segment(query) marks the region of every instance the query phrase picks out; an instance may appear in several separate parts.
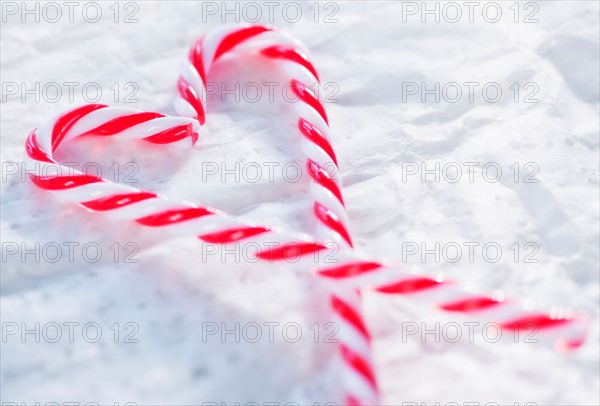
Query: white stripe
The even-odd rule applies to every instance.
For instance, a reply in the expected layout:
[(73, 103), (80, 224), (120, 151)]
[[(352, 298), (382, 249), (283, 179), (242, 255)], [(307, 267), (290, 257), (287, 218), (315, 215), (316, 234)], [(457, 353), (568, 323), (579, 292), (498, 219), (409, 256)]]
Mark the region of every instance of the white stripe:
[(72, 176), (76, 175), (81, 174), (81, 171), (76, 170), (71, 167), (59, 164), (40, 161), (28, 157), (27, 161), (32, 165), (26, 165), (26, 173), (32, 173), (36, 175), (44, 177), (65, 176)]
[(344, 388), (355, 397), (369, 403), (366, 404), (378, 405), (377, 395), (370, 383), (364, 377), (349, 366), (344, 366), (342, 373), (342, 380)]
[(242, 43), (234, 49), (239, 52), (248, 52), (255, 51), (272, 46), (280, 45), (289, 46), (296, 48), (306, 55), (309, 55), (303, 44), (296, 39), (278, 30), (269, 30), (253, 37), (249, 40)]
[(191, 63), (186, 59), (182, 64), (180, 69), (180, 73), (183, 78), (188, 82), (195, 91), (199, 98), (199, 101), (204, 108), (206, 105), (206, 90), (199, 73)]
[(309, 186), (311, 194), (313, 198), (335, 214), (339, 219), (344, 227), (349, 230), (348, 224), (349, 222), (347, 213), (344, 206), (340, 202), (334, 194), (328, 189), (321, 185), (311, 179)]
[(327, 124), (320, 114), (312, 107), (303, 101), (296, 98), (294, 98), (286, 102), (294, 104), (294, 108), (298, 115), (303, 118), (310, 123), (314, 125), (318, 128), (328, 128)]
[[(281, 59), (280, 62), (284, 71), (288, 77), (295, 79), (314, 89), (318, 85), (319, 81), (313, 74), (313, 73), (304, 66), (296, 62), (285, 59)], [(319, 86), (318, 96), (321, 96), (323, 92)]]
[(227, 228), (232, 228), (240, 225), (240, 221), (235, 218), (216, 215), (209, 215), (160, 227), (171, 233), (178, 236), (189, 235), (198, 235), (222, 231)]
[(368, 362), (370, 362), (371, 356), (371, 349), (368, 341), (364, 338), (362, 334), (357, 331), (355, 327), (350, 324), (340, 316), (334, 313), (332, 320), (333, 322), (339, 329), (335, 337), (337, 337), (339, 341), (358, 354)]
[(52, 134), (55, 124), (59, 117), (63, 115), (63, 113), (59, 113), (54, 115), (48, 119), (37, 129), (36, 134), (36, 138), (41, 149), (47, 153), (52, 157)]
[(169, 210), (185, 208), (186, 206), (178, 202), (170, 201), (161, 197), (141, 201), (107, 212), (110, 217), (117, 220), (133, 220)]
[(65, 137), (65, 141), (70, 140), (84, 133), (94, 129), (101, 125), (121, 116), (125, 116), (142, 112), (141, 110), (124, 107), (107, 107), (92, 112), (84, 116), (73, 125)]
[(323, 168), (331, 175), (333, 179), (337, 181), (336, 183), (340, 186), (339, 174), (339, 170), (334, 162), (326, 152), (320, 147), (318, 145), (307, 139), (303, 139), (301, 146), (305, 156), (319, 164)]
[(213, 30), (212, 30), (204, 37), (203, 44), (202, 59), (204, 64), (205, 72), (207, 76), (212, 65), (216, 51), (218, 47), (221, 43), (224, 37), (231, 33), (239, 30), (244, 27), (237, 25), (226, 25)]
[(162, 117), (143, 122), (113, 135), (116, 137), (130, 139), (143, 139), (178, 126), (190, 124), (195, 121), (187, 117), (179, 117), (170, 116), (166, 117)]
[(105, 182), (95, 182), (95, 183), (83, 185), (81, 186), (68, 189), (52, 191), (59, 200), (75, 203), (85, 202), (117, 194), (128, 193), (134, 192), (137, 189), (123, 185)]
[(179, 96), (177, 96), (174, 101), (175, 109), (178, 115), (185, 117), (194, 117), (198, 116), (196, 111), (190, 103), (186, 100)]

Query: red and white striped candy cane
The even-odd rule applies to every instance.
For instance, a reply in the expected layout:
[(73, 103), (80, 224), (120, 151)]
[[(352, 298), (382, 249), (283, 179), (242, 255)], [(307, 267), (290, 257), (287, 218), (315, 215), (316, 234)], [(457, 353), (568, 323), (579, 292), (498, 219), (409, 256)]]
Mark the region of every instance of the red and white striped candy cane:
[[(96, 176), (91, 176), (58, 163), (52, 156), (62, 143), (84, 135), (114, 136), (125, 139), (140, 139), (159, 144), (187, 142), (192, 145), (198, 138), (198, 124), (197, 120), (181, 117), (167, 117), (161, 114), (144, 112), (135, 109), (111, 107), (95, 104), (76, 108), (53, 117), (29, 135), (26, 145), (26, 151), (29, 158), (40, 165), (34, 165), (36, 173), (30, 176), (38, 187), (52, 192), (60, 199), (76, 203), (91, 211), (102, 212), (116, 219), (134, 221), (145, 227), (159, 227), (176, 235), (196, 235), (203, 241), (215, 244), (227, 244), (269, 233), (269, 242), (279, 239), (281, 247), (258, 252), (257, 256), (266, 261), (280, 261), (295, 255), (297, 249), (303, 255), (326, 249), (324, 245), (299, 236), (274, 235), (267, 227), (257, 227), (228, 216), (214, 209), (193, 206), (170, 201), (155, 193), (143, 191), (126, 185), (116, 184)], [(353, 289), (337, 289), (338, 293), (331, 296), (331, 303), (340, 327), (339, 335), (342, 358), (346, 366), (344, 376), (346, 402), (350, 404), (377, 404), (375, 377), (370, 360), (370, 343), (353, 293), (345, 297)]]
[[(318, 74), (299, 44), (271, 28), (262, 26), (244, 27), (227, 27), (209, 33), (195, 43), (183, 64), (178, 88), (179, 96), (176, 100), (176, 108), (180, 114), (196, 117), (203, 122), (206, 109), (205, 90), (206, 76), (212, 66), (228, 51), (249, 51), (258, 52), (266, 57), (279, 60), (290, 75), (291, 88), (298, 97), (298, 102), (293, 105), (298, 114), (298, 129), (303, 136), (303, 149), (307, 157), (307, 171), (312, 179), (311, 190), (314, 200), (314, 213), (320, 224), (319, 240), (336, 241), (341, 245), (352, 249), (352, 242), (348, 229), (348, 222), (338, 176), (337, 160), (330, 141), (328, 120), (324, 107), (308, 86), (319, 81)], [(482, 322), (496, 322), (505, 329), (511, 330), (532, 327), (545, 331), (545, 338), (558, 339), (564, 332), (567, 338), (557, 341), (557, 345), (563, 348), (577, 347), (581, 342), (583, 327), (573, 328), (577, 324), (571, 316), (557, 309), (550, 315), (522, 309), (512, 301), (504, 299), (501, 293), (491, 297), (473, 294), (457, 289), (456, 284), (447, 281), (402, 274), (391, 280), (388, 268), (377, 262), (351, 259), (343, 265), (318, 269), (320, 275), (338, 280), (357, 279), (370, 280), (379, 292), (405, 295), (435, 303), (436, 307), (446, 311), (467, 314)], [(332, 295), (333, 310), (340, 326), (346, 327), (347, 334), (340, 334), (345, 362), (348, 367), (344, 369), (344, 375), (353, 381), (357, 371), (362, 379), (361, 391), (362, 399), (376, 399), (376, 384), (369, 351), (369, 337), (357, 305), (360, 303), (346, 292)], [(360, 403), (360, 397), (348, 393), (349, 403)], [(354, 347), (363, 349), (351, 354)]]
[[(496, 322), (505, 330), (517, 330), (533, 326), (539, 330), (538, 337), (562, 349), (577, 348), (583, 341), (586, 327), (582, 319), (560, 309), (554, 309), (550, 314), (524, 309), (515, 301), (498, 296), (485, 296), (466, 292), (450, 281), (408, 273), (395, 266), (377, 261), (366, 260), (347, 250), (336, 252), (327, 257), (330, 262), (325, 261), (326, 256), (313, 257), (316, 252), (331, 252), (327, 246), (309, 236), (283, 232), (252, 224), (214, 209), (170, 201), (157, 194), (122, 185), (117, 185), (98, 177), (90, 176), (61, 165), (53, 157), (54, 151), (64, 142), (83, 135), (113, 136), (142, 139), (158, 144), (191, 144), (197, 140), (198, 125), (195, 120), (183, 117), (167, 117), (158, 113), (147, 113), (137, 110), (94, 105), (87, 105), (67, 111), (48, 120), (28, 137), (26, 147), (28, 158), (41, 165), (35, 167), (53, 166), (55, 175), (47, 175), (48, 171), (42, 169), (31, 177), (36, 185), (94, 212), (102, 212), (119, 219), (132, 220), (145, 227), (160, 228), (176, 235), (196, 235), (203, 241), (215, 244), (227, 244), (239, 241), (278, 242), (277, 246), (259, 250), (255, 254), (259, 260), (274, 262), (300, 257), (300, 261), (287, 262), (290, 269), (310, 269), (320, 275), (356, 288), (372, 285), (381, 293), (402, 295), (434, 305), (437, 309), (452, 313), (466, 314), (478, 320)], [(356, 329), (360, 329), (361, 319), (353, 318), (351, 308), (345, 313), (347, 321), (354, 320)], [(224, 41), (230, 50), (237, 45), (230, 37), (225, 36)], [(369, 402), (368, 393), (365, 389), (365, 395), (356, 401)], [(338, 260), (335, 266), (330, 265), (331, 260)], [(363, 368), (365, 377), (370, 372)], [(359, 370), (361, 364), (354, 359)]]
[[(263, 26), (229, 26), (210, 32), (195, 42), (182, 66), (178, 86), (179, 97), (175, 99), (175, 106), (179, 114), (205, 121), (206, 103), (206, 81), (212, 66), (229, 51), (252, 52), (280, 61), (282, 68), (290, 75), (289, 86), (297, 98), (294, 106), (298, 114), (297, 128), (303, 137), (303, 150), (307, 156), (306, 168), (312, 179), (311, 192), (315, 200), (313, 210), (319, 225), (318, 234), (320, 240), (337, 242), (347, 248), (353, 248), (348, 228), (348, 222), (338, 176), (337, 160), (330, 142), (328, 117), (322, 103), (311, 89), (312, 85), (319, 86), (318, 74), (300, 44), (274, 29)], [(361, 314), (359, 293), (336, 284), (332, 286), (330, 301), (336, 324), (340, 329), (337, 337), (340, 342), (341, 361), (343, 365), (341, 378), (346, 403), (350, 405), (379, 404), (376, 377), (371, 354), (370, 337)]]
[[(260, 51), (262, 55), (279, 61), (290, 76), (291, 87), (299, 99), (293, 105), (298, 115), (297, 127), (302, 136), (302, 147), (307, 158), (306, 163), (307, 172), (312, 180), (309, 187), (314, 200), (313, 207), (313, 214), (317, 221), (317, 235), (320, 240), (335, 242), (346, 249), (352, 249), (353, 245), (348, 226), (349, 221), (345, 208), (337, 159), (331, 141), (329, 130), (329, 121), (322, 103), (305, 84), (321, 84), (316, 70), (300, 49), (278, 44), (268, 47), (263, 47)], [(341, 377), (346, 394), (345, 402), (350, 405), (379, 404), (378, 388), (371, 348), (371, 338), (366, 326), (361, 309), (361, 296), (357, 290), (333, 286), (330, 300), (335, 321), (340, 330), (339, 335), (341, 358), (345, 366), (342, 370)]]

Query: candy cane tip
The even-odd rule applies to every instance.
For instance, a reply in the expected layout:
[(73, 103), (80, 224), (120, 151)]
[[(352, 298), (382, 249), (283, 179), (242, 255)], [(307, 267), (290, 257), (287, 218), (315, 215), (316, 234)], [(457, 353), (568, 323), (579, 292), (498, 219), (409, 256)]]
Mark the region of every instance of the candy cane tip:
[(583, 335), (575, 339), (569, 339), (571, 340), (564, 339), (560, 339), (555, 342), (554, 349), (558, 352), (565, 353), (569, 353), (575, 351), (581, 347), (582, 347), (585, 342), (585, 335)]

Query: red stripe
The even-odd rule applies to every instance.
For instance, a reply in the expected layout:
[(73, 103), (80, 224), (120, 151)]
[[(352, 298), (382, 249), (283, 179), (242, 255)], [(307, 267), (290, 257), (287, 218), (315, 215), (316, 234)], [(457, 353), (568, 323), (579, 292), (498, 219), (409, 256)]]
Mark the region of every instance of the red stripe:
[(293, 91), (301, 100), (309, 105), (319, 113), (328, 126), (329, 124), (327, 115), (323, 106), (319, 100), (317, 99), (312, 90), (302, 83), (294, 79), (291, 82), (291, 87)]
[(203, 42), (204, 36), (196, 41), (190, 49), (189, 58), (190, 61), (196, 70), (199, 74), (203, 83), (206, 84), (206, 75), (205, 71), (204, 64), (202, 57)]
[(377, 388), (375, 377), (371, 367), (368, 362), (349, 348), (341, 343), (341, 350), (342, 356), (347, 363), (351, 365), (353, 369), (354, 369), (366, 378), (372, 386), (373, 388)]
[(329, 172), (322, 167), (317, 163), (310, 159), (307, 159), (307, 170), (312, 179), (317, 183), (321, 185), (330, 191), (339, 201), (343, 206), (344, 204), (342, 193), (338, 184), (332, 177)]
[(245, 228), (238, 228), (224, 231), (201, 235), (202, 236), (197, 237), (206, 242), (216, 244), (223, 244), (235, 242), (244, 239), (270, 231), (269, 229), (262, 227), (247, 227)]
[(347, 395), (346, 398), (344, 405), (349, 406), (363, 406), (363, 403), (355, 397), (352, 395)]
[(253, 37), (266, 31), (272, 30), (271, 28), (263, 26), (259, 25), (241, 29), (231, 33), (224, 37), (216, 51), (214, 56), (213, 61), (215, 61), (221, 56), (225, 53), (241, 43)]
[(174, 127), (155, 134), (151, 136), (144, 138), (144, 142), (145, 141), (156, 144), (166, 144), (171, 143), (190, 137), (192, 141), (192, 144), (195, 144), (198, 139), (198, 133), (194, 131), (192, 123), (188, 123), (190, 124), (185, 124)]
[(430, 289), (445, 283), (446, 282), (441, 282), (428, 278), (424, 277), (422, 278), (414, 278), (409, 280), (405, 280), (387, 285), (379, 287), (376, 290), (383, 293), (394, 294), (409, 294), (418, 292), (423, 290)]
[(346, 229), (341, 221), (336, 214), (318, 202), (314, 202), (313, 210), (317, 218), (322, 222), (329, 228), (335, 231), (339, 235), (347, 242), (350, 247), (354, 247), (352, 241), (347, 229)]
[(299, 64), (303, 66), (311, 72), (315, 77), (319, 81), (318, 73), (312, 64), (308, 59), (306, 55), (299, 50), (287, 45), (274, 45), (276, 46), (269, 47), (262, 50), (261, 53), (266, 56), (272, 58), (276, 58), (285, 59)]
[(496, 306), (502, 302), (486, 297), (481, 297), (469, 298), (460, 300), (453, 302), (441, 304), (439, 307), (444, 310), (448, 311), (461, 312), (465, 313), (472, 312), (485, 309)]
[(582, 338), (578, 338), (570, 340), (565, 339), (561, 339), (556, 342), (556, 346), (557, 350), (565, 352), (566, 351), (570, 351), (578, 348), (582, 346), (585, 342), (585, 338), (583, 336)]
[(25, 146), (27, 155), (31, 158), (40, 161), (51, 163), (56, 163), (39, 145), (37, 139), (36, 133), (37, 129), (34, 129), (29, 135), (26, 141), (26, 145)]
[(571, 322), (573, 319), (557, 318), (553, 318), (544, 314), (538, 314), (534, 315), (530, 315), (524, 316), (512, 321), (501, 324), (502, 328), (513, 331), (518, 330), (545, 329), (562, 325)]
[(213, 214), (213, 213), (204, 208), (186, 208), (182, 209), (176, 209), (170, 210), (140, 218), (135, 220), (138, 223), (146, 226), (155, 227), (168, 225), (185, 221), (209, 215)]
[(370, 336), (366, 327), (360, 315), (350, 306), (338, 297), (332, 294), (331, 299), (331, 305), (335, 312), (354, 327), (368, 340), (370, 340)]
[(317, 145), (326, 152), (335, 164), (337, 166), (338, 164), (336, 156), (333, 149), (331, 145), (322, 133), (312, 124), (303, 118), (300, 118), (298, 122), (298, 127), (302, 134), (306, 136), (309, 140)]
[(196, 112), (198, 117), (194, 117), (203, 125), (205, 122), (205, 112), (199, 96), (196, 91), (183, 77), (179, 77), (177, 85), (178, 87), (178, 91), (182, 98), (189, 102)]
[(116, 134), (136, 125), (149, 121), (156, 118), (165, 117), (163, 114), (152, 112), (143, 112), (139, 113), (136, 113), (124, 116), (117, 117), (81, 135), (91, 135), (108, 136)]
[(109, 106), (98, 104), (88, 104), (75, 109), (64, 114), (58, 118), (54, 125), (51, 137), (52, 151), (54, 151), (62, 141), (67, 132), (69, 131), (76, 122), (86, 115), (96, 110), (104, 108)]
[(149, 192), (138, 192), (134, 193), (131, 193), (115, 195), (80, 203), (84, 206), (89, 209), (96, 211), (104, 211), (111, 210), (126, 206), (130, 204), (157, 197), (156, 194)]
[(303, 242), (298, 243), (288, 243), (280, 247), (272, 248), (268, 248), (267, 250), (258, 252), (256, 255), (259, 259), (271, 261), (278, 261), (291, 259), (295, 261), (299, 258), (308, 254), (326, 249), (325, 246), (317, 243)]
[(343, 278), (356, 276), (379, 268), (383, 265), (375, 262), (359, 262), (321, 270), (318, 272), (321, 276), (338, 279)]
[(63, 190), (98, 182), (103, 182), (102, 178), (94, 176), (81, 174), (83, 175), (62, 176), (48, 177), (45, 176), (31, 175), (32, 181), (39, 187), (46, 190)]

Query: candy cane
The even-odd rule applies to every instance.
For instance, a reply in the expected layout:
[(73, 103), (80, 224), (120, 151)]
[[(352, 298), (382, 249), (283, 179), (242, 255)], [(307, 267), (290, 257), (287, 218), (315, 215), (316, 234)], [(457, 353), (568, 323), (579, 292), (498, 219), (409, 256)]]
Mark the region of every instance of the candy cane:
[[(320, 83), (316, 70), (299, 44), (283, 34), (266, 26), (250, 26), (245, 28), (227, 27), (211, 32), (195, 42), (182, 66), (178, 86), (179, 97), (175, 101), (175, 107), (179, 114), (205, 121), (206, 101), (206, 79), (212, 66), (226, 53), (244, 46), (246, 52), (257, 52), (265, 57), (281, 61), (284, 68), (291, 76), (290, 88), (298, 99), (294, 105), (299, 117), (297, 124), (298, 130), (303, 136), (303, 149), (307, 157), (306, 168), (312, 179), (311, 192), (315, 200), (313, 210), (319, 224), (318, 233), (321, 240), (337, 242), (352, 249), (352, 243), (348, 230), (348, 222), (342, 195), (336, 157), (330, 143), (328, 119), (324, 108), (309, 86)], [(343, 365), (341, 378), (346, 403), (351, 405), (372, 404), (379, 403), (376, 378), (372, 362), (370, 338), (360, 310), (360, 295), (351, 289), (333, 287), (330, 301), (335, 320), (340, 329), (337, 335)]]
[[(101, 105), (85, 105), (55, 116), (29, 135), (26, 145), (27, 156), (38, 164), (32, 177), (34, 183), (66, 200), (76, 203), (90, 211), (101, 212), (118, 219), (132, 220), (145, 227), (160, 228), (176, 235), (196, 235), (203, 241), (215, 244), (227, 244), (239, 241), (276, 241), (278, 246), (257, 250), (256, 258), (271, 262), (285, 261), (292, 256), (302, 259), (289, 264), (290, 268), (309, 269), (311, 253), (331, 252), (329, 247), (309, 236), (281, 231), (252, 224), (214, 209), (169, 201), (160, 195), (123, 185), (117, 185), (101, 178), (87, 175), (60, 164), (53, 159), (53, 153), (63, 142), (84, 135), (118, 136), (122, 138), (136, 138), (159, 144), (193, 144), (198, 138), (198, 125), (195, 120), (184, 117), (167, 117), (158, 113), (145, 113), (138, 110), (109, 107)], [(506, 300), (500, 296), (489, 297), (465, 292), (450, 281), (407, 273), (391, 264), (363, 259), (353, 252), (341, 251), (332, 254), (338, 264), (332, 267), (320, 255), (310, 269), (318, 275), (342, 282), (348, 286), (364, 288), (368, 283), (381, 293), (404, 295), (429, 303), (446, 312), (467, 314), (479, 320), (496, 322), (505, 330), (518, 330), (532, 326), (539, 329), (542, 338), (561, 349), (575, 348), (583, 343), (586, 326), (582, 319), (560, 309), (555, 309), (549, 314), (525, 309), (512, 300)], [(236, 43), (233, 39), (240, 38), (240, 33), (233, 37), (223, 34), (225, 45), (219, 45), (213, 55), (223, 54), (248, 38), (243, 38)], [(363, 388), (358, 402), (369, 402), (369, 390)], [(44, 166), (54, 167), (54, 176), (42, 170)], [(368, 370), (358, 367), (366, 377)], [(189, 85), (188, 92), (198, 92)], [(271, 30), (263, 29), (259, 36)], [(185, 106), (180, 101), (178, 111)], [(199, 110), (194, 109), (202, 122)]]
[[(103, 212), (112, 217), (123, 220), (132, 220), (145, 227), (159, 227), (177, 235), (197, 235), (201, 240), (215, 244), (226, 244), (271, 232), (267, 227), (257, 227), (230, 217), (213, 209), (172, 202), (154, 193), (142, 191), (132, 187), (116, 184), (96, 176), (91, 176), (60, 164), (54, 160), (53, 154), (63, 142), (85, 135), (115, 136), (121, 138), (140, 138), (153, 143), (175, 143), (190, 138), (193, 144), (198, 138), (198, 124), (196, 120), (179, 117), (169, 117), (156, 113), (145, 113), (138, 110), (110, 107), (103, 105), (86, 105), (53, 117), (38, 129), (31, 132), (26, 143), (26, 151), (29, 158), (41, 165), (34, 165), (36, 174), (31, 174), (32, 181), (39, 187), (55, 194), (61, 199), (76, 203), (91, 211)], [(367, 333), (352, 297), (343, 297), (349, 289), (338, 289), (338, 293), (330, 298), (340, 328), (341, 354), (347, 368), (343, 368), (347, 404), (377, 404), (376, 384), (370, 360), (370, 350)], [(284, 238), (280, 248), (258, 252), (257, 256), (266, 261), (281, 261), (293, 255), (290, 250), (299, 249), (302, 255), (325, 249), (324, 245), (299, 236)]]
[[(348, 249), (352, 249), (353, 245), (348, 226), (348, 219), (343, 198), (341, 181), (338, 176), (339, 171), (337, 159), (331, 143), (329, 132), (329, 122), (324, 108), (318, 98), (313, 95), (305, 83), (320, 83), (317, 72), (301, 50), (296, 48), (283, 45), (275, 45), (268, 47), (264, 47), (259, 51), (264, 56), (281, 61), (286, 71), (292, 75), (290, 82), (299, 102), (293, 103), (298, 116), (297, 127), (302, 136), (302, 147), (306, 158), (306, 169), (311, 179), (310, 188), (313, 199), (313, 214), (318, 223), (317, 234), (321, 240), (335, 242)], [(343, 365), (341, 377), (346, 394), (345, 401), (348, 405), (379, 404), (378, 388), (371, 348), (371, 339), (362, 315), (360, 292), (349, 289), (341, 289), (333, 287), (330, 300), (335, 321), (340, 330), (338, 334)]]
[[(282, 62), (285, 69), (290, 75), (291, 88), (298, 98), (294, 106), (298, 116), (298, 130), (303, 136), (303, 150), (307, 158), (307, 171), (312, 179), (311, 190), (314, 201), (313, 213), (320, 223), (319, 232), (320, 239), (326, 241), (332, 240), (352, 249), (352, 242), (348, 229), (348, 220), (345, 210), (336, 158), (329, 134), (329, 123), (324, 107), (309, 87), (311, 83), (320, 83), (317, 72), (299, 44), (271, 28), (262, 26), (240, 27), (227, 27), (209, 33), (194, 44), (182, 66), (178, 89), (179, 95), (175, 103), (177, 111), (183, 115), (195, 117), (204, 122), (206, 108), (205, 91), (206, 75), (219, 58), (229, 51), (251, 51)], [(472, 294), (457, 289), (455, 284), (448, 281), (402, 275), (396, 280), (389, 281), (389, 275), (384, 275), (383, 280), (374, 274), (388, 270), (378, 262), (352, 260), (341, 266), (321, 268), (318, 273), (323, 276), (335, 279), (359, 279), (360, 275), (370, 274), (374, 279), (376, 290), (383, 293), (409, 295), (434, 301), (440, 309), (450, 312), (465, 313), (482, 322), (499, 321), (502, 327), (509, 330), (523, 329), (530, 326), (546, 331), (548, 337), (557, 336), (561, 328), (568, 328), (573, 320), (559, 310), (550, 315), (522, 310), (512, 302), (503, 298), (501, 294), (491, 297)], [(356, 298), (350, 298), (347, 293), (332, 296), (334, 314), (347, 334), (340, 334), (345, 365), (344, 375), (353, 381), (358, 370), (362, 388), (370, 387), (370, 399), (376, 399), (376, 384), (369, 349), (369, 337), (358, 308)], [(559, 341), (557, 345), (568, 348), (580, 345), (580, 330), (576, 329), (576, 333), (569, 339)], [(351, 392), (347, 397), (348, 403), (362, 403)], [(364, 350), (354, 356), (346, 356), (352, 349), (360, 347)]]

